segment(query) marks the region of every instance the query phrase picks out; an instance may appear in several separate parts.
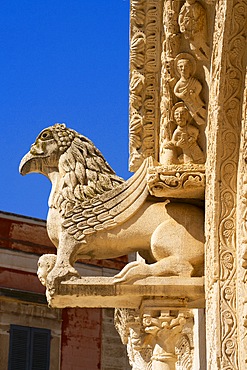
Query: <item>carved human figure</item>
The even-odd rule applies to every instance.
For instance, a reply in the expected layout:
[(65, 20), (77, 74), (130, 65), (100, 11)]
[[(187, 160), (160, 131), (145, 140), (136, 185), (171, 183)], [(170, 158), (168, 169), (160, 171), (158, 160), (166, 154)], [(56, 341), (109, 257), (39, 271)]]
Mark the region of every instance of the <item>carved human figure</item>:
[(205, 60), (209, 59), (209, 53), (210, 49), (206, 42), (207, 34), (207, 27), (206, 12), (204, 8), (199, 1), (193, 0), (186, 0), (181, 9), (179, 13), (178, 22), (181, 32), (185, 38), (189, 40), (191, 50), (194, 52), (198, 59)]
[(186, 53), (181, 53), (176, 57), (175, 62), (175, 66), (178, 74), (180, 78), (175, 85), (174, 89), (174, 93), (179, 99), (183, 100), (189, 111), (192, 116), (195, 120), (198, 125), (205, 124), (206, 114), (205, 104), (199, 96), (202, 89), (202, 85), (197, 79), (193, 77), (196, 67), (194, 58), (190, 54)]
[(172, 114), (177, 127), (173, 132), (171, 141), (165, 144), (165, 148), (171, 150), (172, 152), (173, 163), (204, 163), (205, 159), (204, 155), (200, 147), (197, 142), (199, 134), (199, 130), (195, 126), (190, 123), (191, 118), (187, 108), (184, 103), (180, 102), (174, 105)]
[(179, 42), (180, 38), (179, 29), (177, 21), (178, 9), (177, 10), (178, 3), (176, 2), (171, 2), (170, 0), (166, 0), (164, 4), (163, 19), (163, 23), (165, 39), (163, 46), (164, 51), (167, 58), (174, 58), (177, 53), (179, 46)]

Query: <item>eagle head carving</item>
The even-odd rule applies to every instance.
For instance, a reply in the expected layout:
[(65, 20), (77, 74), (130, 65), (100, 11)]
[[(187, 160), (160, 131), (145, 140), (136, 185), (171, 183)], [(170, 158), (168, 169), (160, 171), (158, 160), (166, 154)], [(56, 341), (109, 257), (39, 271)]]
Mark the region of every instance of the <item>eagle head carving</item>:
[(34, 172), (42, 174), (49, 178), (53, 185), (58, 185), (63, 198), (69, 199), (74, 202), (77, 200), (81, 201), (95, 196), (113, 188), (123, 182), (123, 179), (116, 175), (101, 153), (95, 146), (91, 140), (71, 129), (65, 126), (67, 125), (58, 123), (43, 130), (38, 136), (34, 144), (32, 144), (29, 152), (22, 158), (19, 169), (20, 173), (24, 175)]
[(20, 173), (23, 175), (34, 172), (40, 173), (47, 176), (47, 168), (51, 169), (57, 167), (60, 156), (69, 148), (73, 140), (76, 135), (75, 131), (67, 128), (65, 124), (60, 124), (58, 123), (41, 131), (36, 140), (31, 146), (30, 150), (22, 159), (19, 168)]

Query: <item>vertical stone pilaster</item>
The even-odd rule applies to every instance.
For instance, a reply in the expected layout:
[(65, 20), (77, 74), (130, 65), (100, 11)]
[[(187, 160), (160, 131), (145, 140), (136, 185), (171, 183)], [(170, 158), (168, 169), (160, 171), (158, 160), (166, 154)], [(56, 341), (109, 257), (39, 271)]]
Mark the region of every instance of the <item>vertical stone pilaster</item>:
[(158, 130), (159, 110), (159, 92), (160, 66), (161, 40), (162, 14), (163, 0), (132, 0), (130, 10), (130, 87), (129, 110), (130, 115), (129, 122), (129, 150), (130, 154), (129, 163), (129, 169), (134, 172), (138, 169), (144, 159), (150, 155), (157, 159), (158, 157), (158, 150), (157, 146), (158, 140), (157, 134)]
[(246, 24), (246, 1), (224, 0), (216, 2), (215, 22), (211, 66), (211, 75), (209, 93), (208, 122), (207, 132), (206, 199), (206, 274), (206, 317), (207, 339), (207, 362), (208, 370), (219, 369), (240, 369), (238, 333), (237, 297), (236, 292), (237, 284), (237, 270), (236, 255), (237, 251), (236, 240), (237, 183), (241, 122), (241, 112), (244, 81), (246, 38), (245, 40)]
[(245, 80), (246, 81), (244, 99), (242, 119), (242, 128), (239, 163), (238, 178), (238, 190), (237, 229), (237, 263), (238, 267), (237, 274), (237, 302), (238, 324), (239, 359), (239, 363), (240, 369), (245, 369), (247, 365), (247, 73)]

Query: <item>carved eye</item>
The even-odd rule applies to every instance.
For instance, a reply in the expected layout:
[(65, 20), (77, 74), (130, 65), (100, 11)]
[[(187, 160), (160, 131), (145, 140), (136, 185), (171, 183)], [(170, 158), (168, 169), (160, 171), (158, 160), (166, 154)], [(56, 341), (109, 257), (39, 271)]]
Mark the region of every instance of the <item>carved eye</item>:
[(51, 132), (47, 130), (48, 131), (43, 131), (45, 132), (41, 133), (40, 138), (42, 140), (48, 140), (52, 138), (53, 138), (52, 134)]

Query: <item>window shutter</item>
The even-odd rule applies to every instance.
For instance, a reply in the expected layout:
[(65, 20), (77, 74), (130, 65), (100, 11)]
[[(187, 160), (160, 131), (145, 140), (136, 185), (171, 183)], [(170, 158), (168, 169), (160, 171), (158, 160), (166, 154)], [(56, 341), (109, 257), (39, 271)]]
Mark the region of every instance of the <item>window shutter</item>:
[(29, 369), (29, 352), (30, 332), (28, 327), (26, 327), (11, 325), (10, 328), (10, 334), (9, 363), (8, 370), (25, 370)]
[(31, 335), (32, 350), (31, 351), (32, 356), (31, 357), (31, 370), (49, 370), (50, 348), (50, 330), (36, 328), (32, 328)]
[(51, 339), (50, 330), (46, 329), (27, 327), (24, 326), (10, 325), (10, 336), (9, 357), (9, 361), (8, 370), (49, 370), (50, 356), (50, 341)]

